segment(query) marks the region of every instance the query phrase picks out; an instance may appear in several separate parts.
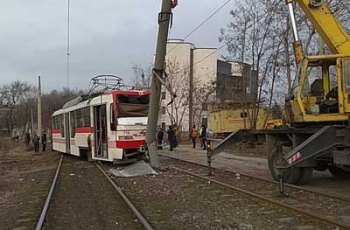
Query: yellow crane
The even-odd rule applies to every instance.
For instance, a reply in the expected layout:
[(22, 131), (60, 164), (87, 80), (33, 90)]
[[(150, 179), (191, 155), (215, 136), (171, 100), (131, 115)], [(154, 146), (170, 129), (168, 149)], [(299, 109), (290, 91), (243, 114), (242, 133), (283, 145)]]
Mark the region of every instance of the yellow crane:
[[(292, 89), (286, 105), (287, 118), (289, 123), (298, 126), (307, 126), (311, 123), (336, 124), (335, 123), (341, 124), (348, 121), (348, 114), (350, 110), (350, 38), (349, 36), (330, 10), (325, 2), (321, 0), (287, 0), (287, 4), (290, 13), (294, 37), (294, 48), (295, 58), (298, 65), (298, 69)], [(332, 55), (308, 56), (304, 56), (302, 46), (299, 37), (294, 15), (293, 2), (297, 3), (303, 11), (321, 38), (332, 53)], [(331, 86), (331, 79), (336, 84)]]
[[(312, 176), (313, 170), (323, 171), (328, 169), (334, 177), (350, 179), (350, 125), (349, 121), (350, 109), (350, 37), (331, 11), (324, 0), (285, 0), (290, 14), (294, 38), (294, 49), (295, 59), (298, 67), (293, 86), (286, 101), (286, 113), (287, 121), (292, 127), (276, 130), (240, 130), (230, 135), (213, 149), (208, 141), (208, 163), (210, 168), (211, 158), (234, 144), (241, 142), (247, 139), (258, 142), (265, 141), (269, 168), (274, 180), (282, 180), (288, 183), (298, 184), (307, 183)], [(298, 5), (331, 52), (331, 55), (305, 56), (303, 52), (302, 44), (299, 38), (296, 20), (294, 13), (294, 4)]]

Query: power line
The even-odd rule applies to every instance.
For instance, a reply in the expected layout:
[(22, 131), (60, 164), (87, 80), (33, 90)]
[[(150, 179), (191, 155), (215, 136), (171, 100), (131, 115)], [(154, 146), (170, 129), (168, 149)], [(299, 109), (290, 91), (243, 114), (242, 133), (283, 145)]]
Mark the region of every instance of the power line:
[(66, 75), (67, 79), (67, 89), (69, 89), (69, 74), (70, 68), (69, 70), (70, 64), (70, 0), (67, 0), (68, 5), (67, 6), (67, 37), (67, 67), (66, 71), (67, 71)]
[[(182, 39), (185, 40), (189, 37), (194, 33), (207, 22), (214, 16), (219, 12), (230, 2), (232, 1), (230, 0), (229, 0), (222, 5), (215, 11), (210, 15), (194, 29), (187, 35)], [(167, 54), (168, 54), (177, 47), (180, 43), (179, 43), (175, 45), (172, 49), (167, 52)]]

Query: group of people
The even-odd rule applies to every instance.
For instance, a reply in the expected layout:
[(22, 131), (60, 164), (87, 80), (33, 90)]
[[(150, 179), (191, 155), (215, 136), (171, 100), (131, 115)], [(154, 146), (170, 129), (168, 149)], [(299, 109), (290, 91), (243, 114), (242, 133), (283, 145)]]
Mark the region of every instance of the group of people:
[[(168, 150), (173, 151), (174, 148), (178, 147), (180, 138), (180, 133), (178, 128), (175, 124), (175, 126), (169, 126), (169, 128), (167, 132), (168, 140), (170, 149)], [(158, 150), (163, 149), (164, 134), (164, 130), (161, 128), (160, 127), (158, 133), (157, 138), (158, 146)]]
[[(29, 133), (27, 131), (25, 141), (27, 146), (29, 146), (31, 140), (32, 140), (34, 147), (35, 152), (38, 153), (39, 151), (40, 138), (35, 132), (32, 139)], [(41, 138), (42, 148), (42, 152), (45, 152), (46, 149), (47, 139), (46, 131), (43, 131)]]
[[(201, 149), (206, 150), (207, 134), (207, 129), (205, 125), (202, 125), (200, 130), (198, 132), (197, 130), (195, 125), (194, 125), (191, 131), (189, 136), (192, 141), (193, 147), (193, 148), (197, 148), (196, 147), (197, 138), (199, 137), (201, 145)], [(169, 144), (169, 151), (173, 151), (174, 148), (178, 147), (179, 143), (180, 135), (178, 127), (176, 125), (174, 126), (169, 126), (169, 128), (167, 131), (168, 140)], [(157, 140), (158, 150), (159, 150), (163, 149), (163, 144), (165, 131), (161, 128), (160, 127), (157, 136)]]
[(195, 125), (194, 125), (190, 133), (190, 137), (192, 141), (192, 146), (195, 150), (196, 146), (197, 139), (199, 136), (201, 147), (204, 150), (206, 150), (207, 144), (206, 146), (207, 138), (207, 129), (205, 125), (202, 125), (199, 131), (197, 130)]

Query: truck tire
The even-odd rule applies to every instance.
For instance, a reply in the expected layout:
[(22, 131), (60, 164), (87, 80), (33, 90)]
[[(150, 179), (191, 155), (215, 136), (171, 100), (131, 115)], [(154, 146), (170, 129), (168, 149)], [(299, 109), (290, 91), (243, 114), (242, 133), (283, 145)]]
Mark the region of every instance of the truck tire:
[(305, 168), (300, 168), (300, 177), (298, 182), (296, 183), (300, 185), (307, 184), (309, 183), (312, 177), (313, 173), (313, 168), (309, 167)]
[(328, 168), (329, 172), (333, 175), (332, 176), (338, 179), (345, 180), (350, 179), (350, 172), (344, 170), (335, 166), (331, 165), (332, 166), (328, 166)]
[[(279, 181), (279, 176), (278, 178), (279, 171), (280, 170), (275, 168), (275, 167), (277, 164), (278, 159), (279, 161), (279, 157), (277, 153), (277, 149), (275, 147), (268, 155), (268, 166), (270, 170), (271, 174), (275, 181)], [(293, 167), (293, 168), (286, 169), (286, 171), (284, 175), (283, 180), (286, 183), (293, 184), (297, 183), (300, 179), (301, 172), (300, 168)]]

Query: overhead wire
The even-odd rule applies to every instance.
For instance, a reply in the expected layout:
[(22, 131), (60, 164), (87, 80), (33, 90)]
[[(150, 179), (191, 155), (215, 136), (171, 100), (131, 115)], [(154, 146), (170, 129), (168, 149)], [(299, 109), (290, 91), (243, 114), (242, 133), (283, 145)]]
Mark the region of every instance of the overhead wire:
[[(231, 38), (231, 39), (227, 41), (221, 46), (211, 53), (195, 63), (191, 66), (187, 66), (187, 67), (180, 70), (174, 72), (174, 73), (178, 73), (186, 70), (191, 68), (192, 67), (200, 63), (208, 58), (219, 51), (224, 48), (231, 42), (235, 39), (233, 38)], [(221, 7), (218, 9), (222, 9), (229, 1), (227, 2)], [(264, 15), (268, 14), (268, 12), (265, 12)], [(175, 46), (174, 48), (169, 51), (169, 52), (175, 48), (177, 47)], [(276, 3), (277, 6), (280, 3)], [(178, 45), (181, 43), (177, 44)]]
[[(187, 35), (181, 40), (185, 40), (193, 34), (206, 23), (214, 16), (224, 8), (228, 3), (232, 1), (233, 0), (229, 0), (227, 1), (211, 14), (202, 22), (196, 27)], [(168, 54), (172, 51), (178, 46), (181, 44), (179, 43), (177, 44), (171, 49), (166, 53)]]
[(67, 0), (67, 54), (66, 52), (67, 58), (67, 65), (66, 69), (67, 85), (67, 89), (69, 89), (69, 81), (70, 63), (70, 0)]

